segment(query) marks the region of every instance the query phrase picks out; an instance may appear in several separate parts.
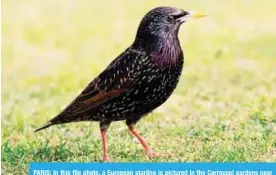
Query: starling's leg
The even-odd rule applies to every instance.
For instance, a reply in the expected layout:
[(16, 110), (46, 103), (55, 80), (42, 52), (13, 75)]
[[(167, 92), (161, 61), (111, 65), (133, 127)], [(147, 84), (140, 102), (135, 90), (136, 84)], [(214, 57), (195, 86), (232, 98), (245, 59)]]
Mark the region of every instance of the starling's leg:
[(107, 152), (108, 148), (107, 149), (108, 145), (107, 147), (106, 133), (109, 126), (111, 122), (103, 121), (105, 122), (100, 122), (100, 126), (102, 141), (103, 155), (104, 153), (103, 161), (106, 162), (110, 161), (110, 160), (109, 156)]
[(137, 121), (133, 121), (127, 120), (126, 123), (127, 124), (130, 131), (139, 141), (142, 145), (146, 151), (148, 156), (150, 157), (148, 158), (152, 158), (156, 156), (156, 154), (148, 144), (144, 138), (137, 132), (138, 131), (134, 129), (134, 126), (138, 120)]
[(129, 129), (131, 132), (139, 141), (143, 146), (146, 151), (148, 156), (150, 157), (148, 158), (152, 158), (156, 156), (155, 152), (153, 151), (151, 147), (150, 147), (146, 141), (137, 131), (138, 130), (135, 130), (133, 126), (129, 126)]

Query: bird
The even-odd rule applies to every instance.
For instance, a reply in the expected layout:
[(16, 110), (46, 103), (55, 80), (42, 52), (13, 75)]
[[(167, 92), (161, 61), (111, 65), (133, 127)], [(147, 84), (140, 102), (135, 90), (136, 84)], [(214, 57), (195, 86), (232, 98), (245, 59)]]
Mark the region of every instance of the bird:
[(164, 103), (168, 99), (175, 89), (179, 81), (182, 71), (184, 63), (184, 58), (183, 53), (178, 36), (180, 26), (191, 18), (199, 18), (205, 16), (205, 14), (188, 11), (173, 7), (165, 6), (160, 6), (149, 11), (142, 19), (140, 23), (133, 43), (123, 52), (117, 57), (91, 82), (87, 86), (76, 98), (55, 117), (39, 128), (34, 131), (36, 132), (54, 125), (80, 121), (94, 121), (99, 122), (99, 126), (101, 133), (103, 156), (103, 161), (110, 161), (108, 150), (106, 134), (111, 123), (117, 121), (125, 121), (128, 128), (143, 146), (149, 158), (153, 158), (157, 155), (135, 128), (136, 123), (142, 118)]

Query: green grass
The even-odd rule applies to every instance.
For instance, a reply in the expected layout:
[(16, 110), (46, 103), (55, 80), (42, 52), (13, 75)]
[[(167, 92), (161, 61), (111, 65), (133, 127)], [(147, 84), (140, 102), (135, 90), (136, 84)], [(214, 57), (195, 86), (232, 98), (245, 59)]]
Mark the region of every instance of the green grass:
[(36, 134), (32, 131), (56, 115), (67, 104), (113, 59), (132, 43), (140, 20), (147, 11), (155, 6), (170, 5), (182, 8), (203, 11), (209, 15), (206, 19), (190, 21), (182, 26), (179, 36), (185, 55), (185, 66), (180, 83), (171, 98), (163, 105), (138, 123), (137, 128), (156, 151), (170, 154), (166, 157), (149, 160), (136, 140), (130, 135), (124, 122), (113, 123), (108, 132), (109, 153), (114, 161), (190, 161), (240, 162), (257, 161), (276, 161), (276, 22), (275, 0), (227, 1), (211, 0), (207, 2), (203, 0), (193, 1), (183, 0), (175, 1), (119, 1), (99, 2), (81, 0), (69, 1), (65, 0), (55, 1), (31, 0), (24, 1), (4, 0), (2, 4), (3, 9), (2, 18), (2, 141), (2, 174), (28, 174), (28, 163), (41, 161), (45, 162), (60, 161), (101, 161), (102, 157), (100, 136), (98, 123), (78, 123), (52, 127)]

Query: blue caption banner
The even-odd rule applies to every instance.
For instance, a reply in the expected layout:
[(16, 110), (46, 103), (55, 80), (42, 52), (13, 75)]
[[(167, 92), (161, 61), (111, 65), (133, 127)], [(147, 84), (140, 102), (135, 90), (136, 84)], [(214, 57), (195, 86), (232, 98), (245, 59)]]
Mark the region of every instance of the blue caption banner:
[(276, 175), (276, 163), (31, 163), (30, 165), (29, 174), (32, 175)]

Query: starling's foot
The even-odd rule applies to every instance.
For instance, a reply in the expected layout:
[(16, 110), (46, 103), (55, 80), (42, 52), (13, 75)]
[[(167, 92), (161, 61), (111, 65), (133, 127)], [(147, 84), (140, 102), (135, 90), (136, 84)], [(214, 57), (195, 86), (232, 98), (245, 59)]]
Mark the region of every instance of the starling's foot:
[(157, 157), (157, 153), (152, 150), (153, 149), (148, 149), (147, 152), (148, 157), (151, 159)]
[(109, 156), (110, 155), (104, 155), (103, 160), (105, 162), (110, 162), (111, 160)]
[(150, 148), (147, 152), (148, 157), (151, 159), (158, 157), (161, 158), (171, 157), (171, 154), (167, 153), (163, 153), (155, 152), (151, 149)]

